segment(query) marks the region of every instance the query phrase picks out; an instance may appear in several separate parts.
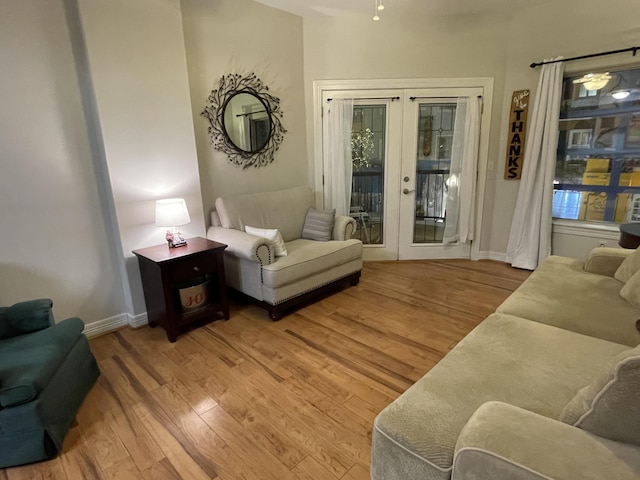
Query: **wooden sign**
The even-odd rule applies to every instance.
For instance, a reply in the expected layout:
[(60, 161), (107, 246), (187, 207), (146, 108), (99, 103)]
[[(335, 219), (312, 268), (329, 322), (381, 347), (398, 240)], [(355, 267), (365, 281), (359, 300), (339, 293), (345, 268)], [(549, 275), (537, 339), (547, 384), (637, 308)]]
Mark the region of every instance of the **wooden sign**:
[(529, 96), (530, 90), (521, 90), (514, 92), (512, 97), (508, 136), (504, 179), (521, 179), (527, 123)]

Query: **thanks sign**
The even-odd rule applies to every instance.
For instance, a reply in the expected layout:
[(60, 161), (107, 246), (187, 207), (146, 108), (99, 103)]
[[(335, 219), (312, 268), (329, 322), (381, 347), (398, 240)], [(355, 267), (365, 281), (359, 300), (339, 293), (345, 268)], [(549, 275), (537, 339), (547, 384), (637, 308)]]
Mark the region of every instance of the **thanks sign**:
[(520, 179), (522, 172), (524, 150), (527, 122), (529, 95), (529, 90), (514, 91), (512, 98), (509, 125), (507, 148), (504, 179)]

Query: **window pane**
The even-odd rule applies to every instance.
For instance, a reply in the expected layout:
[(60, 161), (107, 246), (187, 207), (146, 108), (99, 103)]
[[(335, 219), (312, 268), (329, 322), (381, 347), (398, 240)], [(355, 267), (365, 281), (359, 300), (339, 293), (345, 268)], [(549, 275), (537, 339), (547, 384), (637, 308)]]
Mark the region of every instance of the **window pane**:
[(357, 228), (352, 238), (358, 238), (366, 244), (383, 244), (384, 200), (383, 196), (384, 188), (385, 153), (386, 115), (386, 105), (354, 105), (352, 132), (352, 156), (353, 170), (350, 214), (356, 220)]
[(554, 185), (553, 216), (557, 218), (592, 221), (624, 223), (634, 218), (634, 209), (640, 202), (640, 69), (631, 69), (623, 71), (599, 72), (605, 80), (602, 85), (594, 85), (586, 75), (576, 75), (564, 78), (561, 114), (559, 125), (558, 149)]

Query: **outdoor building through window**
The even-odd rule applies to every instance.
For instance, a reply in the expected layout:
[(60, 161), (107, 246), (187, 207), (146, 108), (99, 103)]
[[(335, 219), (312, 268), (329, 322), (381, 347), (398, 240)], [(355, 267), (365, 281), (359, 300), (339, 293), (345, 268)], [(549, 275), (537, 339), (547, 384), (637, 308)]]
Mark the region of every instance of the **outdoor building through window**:
[(564, 79), (562, 100), (559, 124), (559, 133), (553, 202), (553, 217), (578, 220), (617, 223), (640, 221), (640, 68), (571, 76)]

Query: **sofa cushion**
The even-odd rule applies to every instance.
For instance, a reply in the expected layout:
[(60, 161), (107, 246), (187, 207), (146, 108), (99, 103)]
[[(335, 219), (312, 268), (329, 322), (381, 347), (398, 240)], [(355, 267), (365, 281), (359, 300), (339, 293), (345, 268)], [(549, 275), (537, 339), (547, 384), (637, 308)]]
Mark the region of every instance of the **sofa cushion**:
[(551, 418), (558, 418), (564, 407), (578, 389), (588, 384), (604, 361), (624, 350), (624, 346), (505, 314), (492, 314), (467, 336), (421, 379), (379, 414), (374, 425), (372, 463), (372, 479), (449, 479), (454, 451), (460, 431), (478, 407), (487, 401), (502, 401)]
[(640, 271), (638, 271), (628, 280), (622, 288), (620, 292), (620, 296), (633, 306), (640, 308)]
[(331, 240), (332, 233), (336, 210), (335, 209), (327, 210), (323, 210), (309, 209), (306, 215), (301, 238), (319, 241), (327, 241)]
[(640, 316), (640, 310), (620, 297), (620, 291), (623, 285), (612, 277), (590, 273), (583, 270), (583, 263), (574, 259), (557, 256), (550, 256), (529, 276), (527, 280), (498, 307), (497, 311), (560, 327), (572, 331), (631, 346), (640, 344), (640, 336), (635, 328), (635, 322)]
[(624, 283), (626, 283), (636, 272), (640, 271), (640, 249), (636, 249), (632, 254), (625, 258), (614, 274), (614, 278)]
[(308, 209), (314, 207), (314, 194), (310, 187), (296, 187), (290, 189), (277, 191), (251, 194), (226, 196), (217, 198), (215, 202), (215, 207), (223, 227), (244, 231), (247, 225), (259, 228), (278, 229), (285, 242), (301, 238), (305, 217)]
[(287, 256), (287, 252), (285, 244), (280, 233), (277, 229), (264, 229), (247, 226), (245, 228), (246, 233), (264, 238), (270, 240), (274, 248), (275, 256), (279, 257), (283, 256)]
[(41, 392), (48, 383), (52, 375), (76, 343), (82, 332), (84, 325), (80, 319), (72, 318), (40, 331), (10, 338), (0, 342), (0, 405), (5, 408), (30, 401)]
[(590, 384), (579, 390), (562, 412), (561, 420), (605, 438), (618, 441), (640, 445), (640, 346), (625, 351), (611, 358)]
[(478, 409), (464, 427), (458, 439), (452, 477), (454, 480), (503, 479), (536, 480), (601, 480), (605, 479), (626, 480), (638, 480), (640, 476), (640, 448), (635, 446), (605, 439), (553, 419), (538, 415), (518, 407), (500, 402), (487, 402)]
[(329, 270), (355, 259), (362, 258), (362, 243), (358, 240), (353, 239), (342, 241), (317, 242), (312, 240), (300, 239), (285, 243), (289, 255), (277, 259), (274, 263), (262, 267), (262, 282), (265, 287), (273, 289), (297, 282), (304, 278)]

